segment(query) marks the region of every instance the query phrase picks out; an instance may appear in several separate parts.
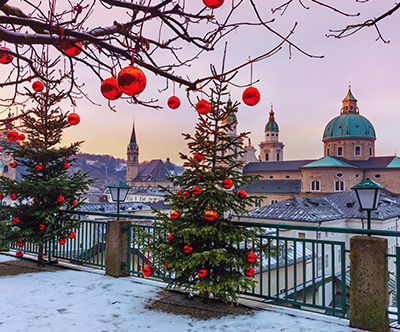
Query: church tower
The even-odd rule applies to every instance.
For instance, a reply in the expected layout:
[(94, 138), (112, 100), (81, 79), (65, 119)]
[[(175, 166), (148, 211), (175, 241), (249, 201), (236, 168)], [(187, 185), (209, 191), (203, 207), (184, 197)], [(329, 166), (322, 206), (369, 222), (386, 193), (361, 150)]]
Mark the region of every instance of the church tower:
[(264, 162), (279, 161), (283, 161), (283, 152), (284, 144), (281, 142), (279, 142), (279, 129), (278, 125), (275, 120), (273, 106), (271, 103), (271, 109), (269, 113), (269, 120), (265, 127), (265, 141), (259, 144), (260, 148), (261, 161)]
[(135, 122), (133, 119), (133, 125), (132, 132), (129, 145), (128, 144), (127, 151), (127, 171), (126, 182), (129, 186), (133, 186), (133, 180), (137, 177), (138, 173), (139, 157), (139, 150), (136, 139), (135, 130)]

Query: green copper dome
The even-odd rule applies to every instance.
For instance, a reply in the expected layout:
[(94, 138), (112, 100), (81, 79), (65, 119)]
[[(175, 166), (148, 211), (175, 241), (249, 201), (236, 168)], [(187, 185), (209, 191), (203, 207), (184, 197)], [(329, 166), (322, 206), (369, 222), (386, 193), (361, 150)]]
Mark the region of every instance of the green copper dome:
[(279, 131), (279, 128), (277, 123), (275, 122), (268, 122), (265, 127), (265, 131)]
[(352, 137), (364, 137), (376, 139), (376, 136), (374, 128), (368, 119), (358, 114), (354, 113), (347, 113), (334, 118), (329, 122), (325, 128), (323, 136), (323, 140), (335, 138)]

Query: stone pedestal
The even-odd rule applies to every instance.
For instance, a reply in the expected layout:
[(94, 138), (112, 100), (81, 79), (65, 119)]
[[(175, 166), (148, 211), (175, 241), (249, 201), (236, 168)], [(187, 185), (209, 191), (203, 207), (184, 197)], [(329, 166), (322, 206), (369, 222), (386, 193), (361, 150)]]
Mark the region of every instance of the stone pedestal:
[(350, 326), (361, 329), (379, 332), (385, 332), (389, 330), (389, 322), (387, 310), (389, 296), (388, 291), (388, 265), (386, 257), (387, 243), (387, 239), (365, 236), (354, 236), (350, 240)]
[(106, 254), (106, 259), (105, 264), (106, 274), (115, 277), (122, 277), (128, 275), (126, 266), (127, 258), (127, 233), (123, 231), (123, 227), (127, 226), (131, 223), (129, 221), (121, 220), (112, 220), (107, 222)]

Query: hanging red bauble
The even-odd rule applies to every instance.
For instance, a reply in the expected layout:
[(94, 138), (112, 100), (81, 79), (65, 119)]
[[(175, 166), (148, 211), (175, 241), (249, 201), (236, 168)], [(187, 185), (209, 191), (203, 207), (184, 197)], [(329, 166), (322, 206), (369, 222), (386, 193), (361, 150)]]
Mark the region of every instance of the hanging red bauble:
[(197, 275), (201, 278), (206, 277), (208, 273), (207, 269), (203, 268), (204, 269), (200, 269), (197, 273)]
[(103, 96), (107, 99), (111, 100), (115, 100), (119, 99), (122, 95), (122, 92), (118, 86), (116, 78), (112, 77), (104, 80), (101, 85), (101, 92)]
[(196, 105), (196, 110), (197, 110), (199, 114), (204, 114), (202, 115), (208, 114), (211, 108), (209, 102), (203, 99), (204, 100), (200, 100)]
[(65, 169), (68, 169), (69, 167), (69, 163), (66, 163), (66, 161), (63, 165), (64, 170)]
[(16, 163), (18, 162), (12, 161), (10, 163), (10, 167), (12, 168), (16, 168), (18, 164)]
[(38, 203), (38, 199), (36, 198), (34, 198), (33, 201), (34, 204)]
[(14, 193), (13, 192), (10, 196), (11, 201), (12, 200), (16, 200), (17, 199), (17, 195)]
[(249, 277), (253, 277), (255, 273), (255, 272), (253, 267), (249, 267), (246, 271), (245, 269), (245, 274)]
[(145, 277), (148, 277), (152, 275), (153, 274), (153, 270), (152, 267), (148, 266), (146, 266), (144, 267), (142, 272)]
[(247, 195), (245, 191), (241, 190), (237, 192), (237, 197), (241, 199), (247, 198), (246, 197)]
[(199, 195), (201, 193), (202, 189), (200, 187), (194, 186), (196, 187), (193, 187), (192, 191), (194, 195)]
[(203, 215), (204, 219), (209, 220), (207, 221), (212, 221), (216, 219), (217, 219), (218, 215), (216, 211), (210, 210), (206, 210)]
[(19, 136), (18, 132), (11, 130), (13, 131), (9, 131), (7, 134), (7, 139), (13, 142), (17, 141)]
[(1, 193), (0, 194), (0, 200), (4, 199), (5, 195)]
[(44, 230), (45, 229), (45, 225), (44, 224), (40, 224), (39, 226), (39, 230)]
[(66, 239), (64, 238), (60, 238), (58, 242), (59, 242), (60, 245), (64, 245), (66, 243)]
[(74, 206), (78, 203), (77, 202), (75, 199), (72, 203), (72, 206)]
[(20, 238), (17, 243), (17, 246), (20, 247), (24, 246), (25, 244), (25, 243), (22, 238)]
[(18, 224), (20, 221), (20, 219), (18, 218), (12, 218), (11, 222), (14, 224)]
[(22, 258), (24, 254), (22, 251), (17, 251), (15, 255), (17, 258)]
[(180, 195), (182, 192), (181, 188), (177, 193), (177, 195)]
[(43, 166), (41, 165), (36, 165), (35, 167), (35, 171), (41, 171), (43, 168)]
[(170, 217), (171, 215), (171, 219), (174, 220), (175, 220), (179, 219), (181, 214), (179, 213), (181, 212), (176, 211), (172, 211)]
[(232, 180), (228, 179), (224, 179), (226, 180), (223, 180), (222, 185), (225, 189), (229, 189), (231, 188), (233, 184)]
[(34, 91), (39, 92), (43, 91), (44, 87), (44, 84), (40, 81), (35, 81), (34, 83), (33, 81), (32, 87)]
[(69, 114), (67, 119), (69, 124), (74, 125), (76, 125), (80, 123), (80, 118), (78, 114), (76, 113), (73, 113)]
[(57, 199), (57, 202), (61, 203), (66, 199), (64, 197), (60, 195)]
[(171, 96), (168, 100), (167, 103), (170, 108), (175, 110), (175, 109), (179, 108), (180, 104), (180, 100), (179, 98), (175, 96)]
[(135, 96), (141, 93), (145, 88), (147, 83), (145, 74), (138, 68), (133, 66), (129, 66), (124, 68), (118, 73), (117, 80), (118, 86), (121, 91), (126, 94), (130, 96)]
[(224, 3), (224, 0), (203, 0), (203, 3), (208, 7), (213, 9), (218, 8)]
[(247, 257), (247, 261), (251, 263), (252, 264), (254, 264), (256, 262), (257, 258), (256, 254), (253, 252), (249, 252), (251, 253), (248, 253)]
[(18, 140), (23, 141), (26, 139), (25, 135), (23, 134), (19, 134), (18, 139)]
[(169, 261), (167, 261), (164, 266), (164, 269), (167, 269), (168, 267)]
[(78, 56), (81, 52), (82, 47), (82, 43), (80, 42), (74, 43), (68, 40), (62, 42), (59, 48), (61, 50), (62, 50), (68, 55), (72, 57)]
[(0, 47), (0, 60), (0, 64), (7, 64), (11, 63), (13, 59), (13, 55), (9, 54), (6, 53), (1, 51), (1, 50), (5, 50), (9, 51), (11, 50), (5, 47)]
[(169, 242), (174, 236), (173, 234), (169, 234), (167, 237), (167, 241)]
[(193, 158), (195, 161), (202, 162), (203, 160), (203, 156), (199, 153), (195, 153), (193, 156)]
[(190, 193), (186, 191), (184, 193), (183, 191), (183, 195), (182, 193), (184, 199), (188, 199), (190, 197)]
[(187, 245), (185, 245), (183, 249), (184, 253), (189, 254), (191, 254), (193, 250), (193, 248), (191, 246)]
[(249, 106), (255, 106), (260, 100), (260, 95), (259, 90), (253, 87), (249, 87), (243, 92), (242, 99), (245, 104)]
[(68, 234), (68, 238), (73, 239), (75, 238), (76, 234), (76, 233), (72, 231)]

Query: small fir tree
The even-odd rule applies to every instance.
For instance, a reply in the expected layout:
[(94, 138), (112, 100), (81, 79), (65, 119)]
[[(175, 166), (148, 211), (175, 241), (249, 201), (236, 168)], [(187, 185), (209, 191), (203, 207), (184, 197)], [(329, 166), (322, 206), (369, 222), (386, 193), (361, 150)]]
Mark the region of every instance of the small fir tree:
[[(0, 181), (1, 194), (7, 196), (14, 200), (15, 204), (8, 206), (2, 206), (2, 212), (12, 216), (0, 222), (0, 232), (4, 241), (15, 243), (23, 249), (23, 243), (30, 242), (39, 247), (38, 262), (43, 263), (43, 251), (45, 243), (51, 243), (55, 240), (66, 239), (73, 236), (72, 229), (79, 225), (79, 221), (74, 219), (71, 215), (63, 212), (63, 210), (79, 207), (83, 202), (83, 196), (93, 181), (88, 178), (88, 174), (80, 171), (68, 173), (69, 166), (77, 159), (72, 157), (77, 153), (82, 142), (76, 142), (67, 147), (60, 147), (63, 130), (71, 126), (67, 120), (68, 114), (63, 112), (57, 105), (66, 95), (62, 93), (53, 94), (48, 91), (44, 92), (28, 93), (33, 100), (38, 106), (22, 114), (22, 131), (26, 136), (26, 140), (15, 143), (7, 142), (3, 144), (3, 151), (11, 155), (18, 168), (25, 167), (25, 172), (21, 175), (22, 179), (18, 181), (1, 176)], [(60, 245), (65, 241), (61, 240)]]
[(187, 140), (191, 155), (180, 154), (186, 170), (183, 174), (172, 178), (175, 186), (181, 188), (176, 194), (168, 188), (161, 187), (173, 210), (170, 214), (158, 212), (156, 217), (162, 227), (156, 227), (156, 233), (152, 235), (147, 233), (139, 240), (148, 243), (148, 247), (142, 248), (144, 252), (149, 251), (151, 268), (158, 273), (165, 272), (169, 283), (167, 287), (171, 289), (181, 289), (191, 292), (197, 292), (204, 297), (212, 296), (227, 302), (237, 303), (239, 292), (250, 290), (255, 284), (253, 266), (258, 266), (259, 259), (254, 265), (246, 259), (250, 249), (244, 245), (251, 243), (259, 250), (261, 249), (255, 235), (259, 230), (238, 225), (232, 222), (233, 215), (246, 212), (246, 208), (256, 202), (257, 197), (247, 197), (241, 188), (245, 183), (249, 183), (258, 177), (252, 176), (245, 176), (240, 171), (243, 166), (241, 160), (244, 154), (242, 142), (248, 133), (241, 133), (236, 136), (230, 134), (233, 127), (237, 124), (236, 118), (239, 102), (231, 103), (226, 86), (222, 81), (216, 81), (211, 91), (210, 112), (205, 115), (199, 114), (199, 120), (194, 135), (184, 134), (185, 139)]

